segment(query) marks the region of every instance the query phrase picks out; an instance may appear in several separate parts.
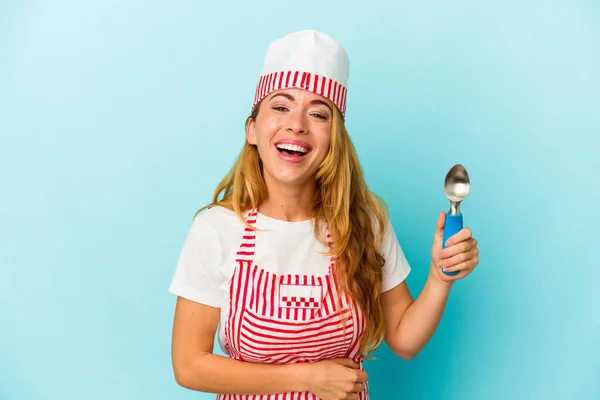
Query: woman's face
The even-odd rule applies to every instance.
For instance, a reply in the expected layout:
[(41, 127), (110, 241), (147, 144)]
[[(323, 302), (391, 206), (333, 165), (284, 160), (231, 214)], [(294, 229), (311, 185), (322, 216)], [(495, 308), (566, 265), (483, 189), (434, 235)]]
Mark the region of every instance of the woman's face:
[(263, 170), (267, 184), (276, 182), (288, 185), (302, 186), (314, 180), (317, 169), (329, 150), (334, 106), (330, 100), (322, 96), (300, 89), (287, 89), (274, 92), (262, 100), (258, 114), (254, 121), (249, 121), (246, 133), (248, 142), (252, 145), (256, 145), (263, 164)]

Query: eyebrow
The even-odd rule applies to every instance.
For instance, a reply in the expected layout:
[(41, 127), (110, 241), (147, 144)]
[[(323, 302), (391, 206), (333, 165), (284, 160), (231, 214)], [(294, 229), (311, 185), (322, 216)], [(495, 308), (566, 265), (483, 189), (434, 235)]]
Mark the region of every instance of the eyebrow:
[[(278, 96), (281, 96), (293, 102), (295, 101), (295, 98), (291, 95), (287, 93), (276, 93), (271, 97), (270, 101), (271, 100)], [(325, 105), (331, 112), (331, 108), (330, 105), (326, 102), (322, 100), (318, 99), (313, 99), (315, 100), (310, 101), (310, 104), (318, 104)]]

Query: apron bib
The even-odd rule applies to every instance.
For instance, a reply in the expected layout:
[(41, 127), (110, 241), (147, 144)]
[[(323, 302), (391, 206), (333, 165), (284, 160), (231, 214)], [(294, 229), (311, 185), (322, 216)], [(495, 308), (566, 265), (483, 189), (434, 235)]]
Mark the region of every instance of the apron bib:
[[(339, 300), (334, 270), (336, 261), (331, 256), (327, 275), (277, 274), (268, 271), (254, 264), (254, 251), (257, 233), (246, 226), (236, 257), (236, 263), (230, 286), (229, 313), (225, 325), (226, 349), (231, 358), (248, 362), (284, 364), (317, 361), (336, 358), (350, 358), (363, 368), (363, 356), (359, 352), (359, 342), (365, 328), (364, 316), (355, 301), (343, 294)], [(313, 393), (290, 392), (270, 395), (218, 395), (217, 400), (289, 400), (302, 399), (319, 400)], [(258, 210), (254, 209), (249, 215), (247, 221), (252, 227), (256, 222)], [(360, 394), (359, 399), (368, 400), (368, 383), (366, 389)], [(330, 233), (327, 229), (328, 245), (332, 245)]]

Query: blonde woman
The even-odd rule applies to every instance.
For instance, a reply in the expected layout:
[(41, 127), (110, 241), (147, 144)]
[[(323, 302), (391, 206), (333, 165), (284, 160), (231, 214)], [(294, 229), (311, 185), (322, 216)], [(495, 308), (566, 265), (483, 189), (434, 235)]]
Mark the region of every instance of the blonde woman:
[[(354, 149), (344, 125), (349, 62), (345, 50), (329, 36), (315, 31), (301, 31), (286, 36), (271, 43), (256, 90), (252, 112), (246, 123), (246, 142), (235, 164), (216, 189), (212, 203), (197, 212), (184, 244), (169, 291), (178, 295), (173, 328), (172, 358), (176, 382), (189, 389), (218, 394), (217, 399), (368, 399), (368, 377), (362, 362), (384, 340), (394, 353), (406, 359), (414, 357), (431, 338), (439, 322), (453, 282), (470, 274), (478, 263), (477, 243), (467, 227), (454, 236), (442, 252), (444, 213), (440, 213), (433, 242), (429, 277), (421, 294), (414, 301), (404, 280), (411, 271), (386, 214), (385, 203), (368, 189)], [(212, 353), (215, 334), (226, 357)], [(443, 275), (441, 269), (460, 271), (456, 276)]]

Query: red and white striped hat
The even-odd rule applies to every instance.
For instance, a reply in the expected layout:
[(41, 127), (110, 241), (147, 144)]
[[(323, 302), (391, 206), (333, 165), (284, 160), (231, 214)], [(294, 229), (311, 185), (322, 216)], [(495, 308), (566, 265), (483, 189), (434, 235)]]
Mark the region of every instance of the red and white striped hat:
[(330, 36), (313, 30), (305, 30), (287, 35), (271, 43), (268, 49), (256, 91), (253, 107), (265, 97), (276, 90), (294, 87), (307, 90), (330, 99), (345, 117), (347, 85), (349, 70), (349, 58), (344, 48)]

